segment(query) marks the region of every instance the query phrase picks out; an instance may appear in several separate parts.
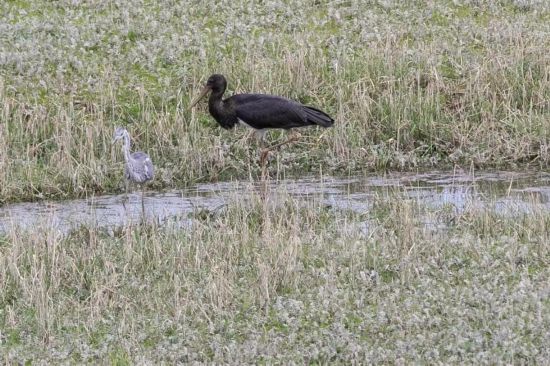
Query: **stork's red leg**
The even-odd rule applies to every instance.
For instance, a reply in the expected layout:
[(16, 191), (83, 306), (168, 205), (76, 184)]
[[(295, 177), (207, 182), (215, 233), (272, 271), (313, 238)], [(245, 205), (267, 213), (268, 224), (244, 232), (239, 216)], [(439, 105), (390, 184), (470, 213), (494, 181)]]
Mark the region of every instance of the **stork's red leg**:
[(265, 163), (269, 154), (271, 151), (281, 147), (290, 143), (297, 142), (301, 137), (300, 133), (294, 130), (291, 130), (291, 134), (294, 135), (290, 137), (285, 141), (281, 142), (266, 148), (262, 148), (260, 155), (260, 164), (263, 166)]

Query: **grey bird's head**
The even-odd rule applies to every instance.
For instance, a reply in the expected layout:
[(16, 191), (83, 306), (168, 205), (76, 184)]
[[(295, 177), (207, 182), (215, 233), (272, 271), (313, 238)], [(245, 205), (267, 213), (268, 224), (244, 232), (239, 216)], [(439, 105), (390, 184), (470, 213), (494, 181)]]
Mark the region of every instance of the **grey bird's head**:
[(121, 127), (116, 127), (113, 137), (112, 144), (113, 142), (113, 144), (119, 140), (123, 139), (127, 136), (129, 135), (127, 130), (125, 128)]

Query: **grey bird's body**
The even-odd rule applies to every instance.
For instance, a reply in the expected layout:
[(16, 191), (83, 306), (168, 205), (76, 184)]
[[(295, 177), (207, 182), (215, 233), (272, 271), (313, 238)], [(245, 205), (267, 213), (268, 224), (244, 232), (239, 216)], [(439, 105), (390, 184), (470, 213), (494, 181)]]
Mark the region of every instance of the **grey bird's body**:
[(130, 136), (127, 130), (121, 127), (117, 127), (114, 134), (113, 143), (119, 140), (123, 140), (123, 144), (122, 148), (124, 156), (125, 162), (124, 176), (126, 180), (126, 193), (128, 190), (129, 183), (134, 183), (142, 186), (142, 210), (144, 211), (143, 189), (143, 185), (154, 178), (154, 168), (151, 159), (148, 154), (140, 151), (131, 153), (130, 150), (131, 141)]
[(125, 177), (128, 181), (140, 184), (146, 183), (154, 178), (154, 169), (150, 157), (145, 152), (137, 151), (139, 152), (130, 153), (126, 160), (125, 171)]

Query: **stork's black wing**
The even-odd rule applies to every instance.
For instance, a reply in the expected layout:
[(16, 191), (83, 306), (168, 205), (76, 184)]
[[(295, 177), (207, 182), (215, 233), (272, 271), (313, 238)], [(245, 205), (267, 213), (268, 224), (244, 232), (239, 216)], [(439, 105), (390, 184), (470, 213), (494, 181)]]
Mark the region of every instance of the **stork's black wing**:
[(230, 103), (234, 109), (238, 118), (255, 129), (274, 128), (281, 128), (286, 129), (316, 124), (315, 121), (310, 120), (306, 111), (306, 107), (299, 103), (282, 97), (262, 94), (237, 94), (227, 99), (226, 102)]

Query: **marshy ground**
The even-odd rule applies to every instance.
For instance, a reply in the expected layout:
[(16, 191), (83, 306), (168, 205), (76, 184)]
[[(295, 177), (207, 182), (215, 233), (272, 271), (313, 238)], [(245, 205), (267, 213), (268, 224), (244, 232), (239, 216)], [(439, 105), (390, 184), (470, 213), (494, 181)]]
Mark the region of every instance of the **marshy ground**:
[[(173, 362), (254, 363), (547, 363), (550, 358), (550, 219), (548, 185), (550, 98), (550, 6), (544, 1), (440, 1), (425, 3), (381, 1), (268, 1), (256, 5), (246, 1), (155, 2), (141, 1), (9, 1), (0, 2), (0, 285), (0, 354), (6, 363), (98, 362), (119, 364)], [(270, 163), (267, 190), (259, 186), (258, 150), (246, 138), (245, 130), (225, 131), (215, 124), (204, 107), (188, 111), (189, 100), (213, 71), (230, 76), (230, 92), (262, 92), (283, 95), (324, 109), (337, 120), (330, 130), (303, 129), (304, 143), (283, 148)], [(110, 142), (115, 125), (128, 127), (138, 149), (150, 153), (158, 172), (146, 198), (147, 222), (139, 223), (139, 196), (131, 196), (126, 209), (121, 205), (122, 157)], [(439, 169), (436, 173), (400, 173), (396, 172)], [(489, 167), (508, 171), (487, 173)], [(272, 141), (284, 135), (271, 133)]]
[(140, 194), (132, 196), (124, 208), (121, 196), (105, 196), (61, 202), (18, 203), (0, 208), (0, 225), (4, 231), (1, 244), (2, 326), (1, 345), (6, 361), (50, 361), (131, 363), (138, 362), (308, 363), (345, 362), (545, 363), (549, 358), (550, 300), (550, 237), (550, 176), (538, 173), (495, 172), (482, 174), (434, 173), (272, 181), (267, 189), (255, 182), (231, 182), (199, 185), (183, 190), (146, 195), (147, 223), (142, 223)]

